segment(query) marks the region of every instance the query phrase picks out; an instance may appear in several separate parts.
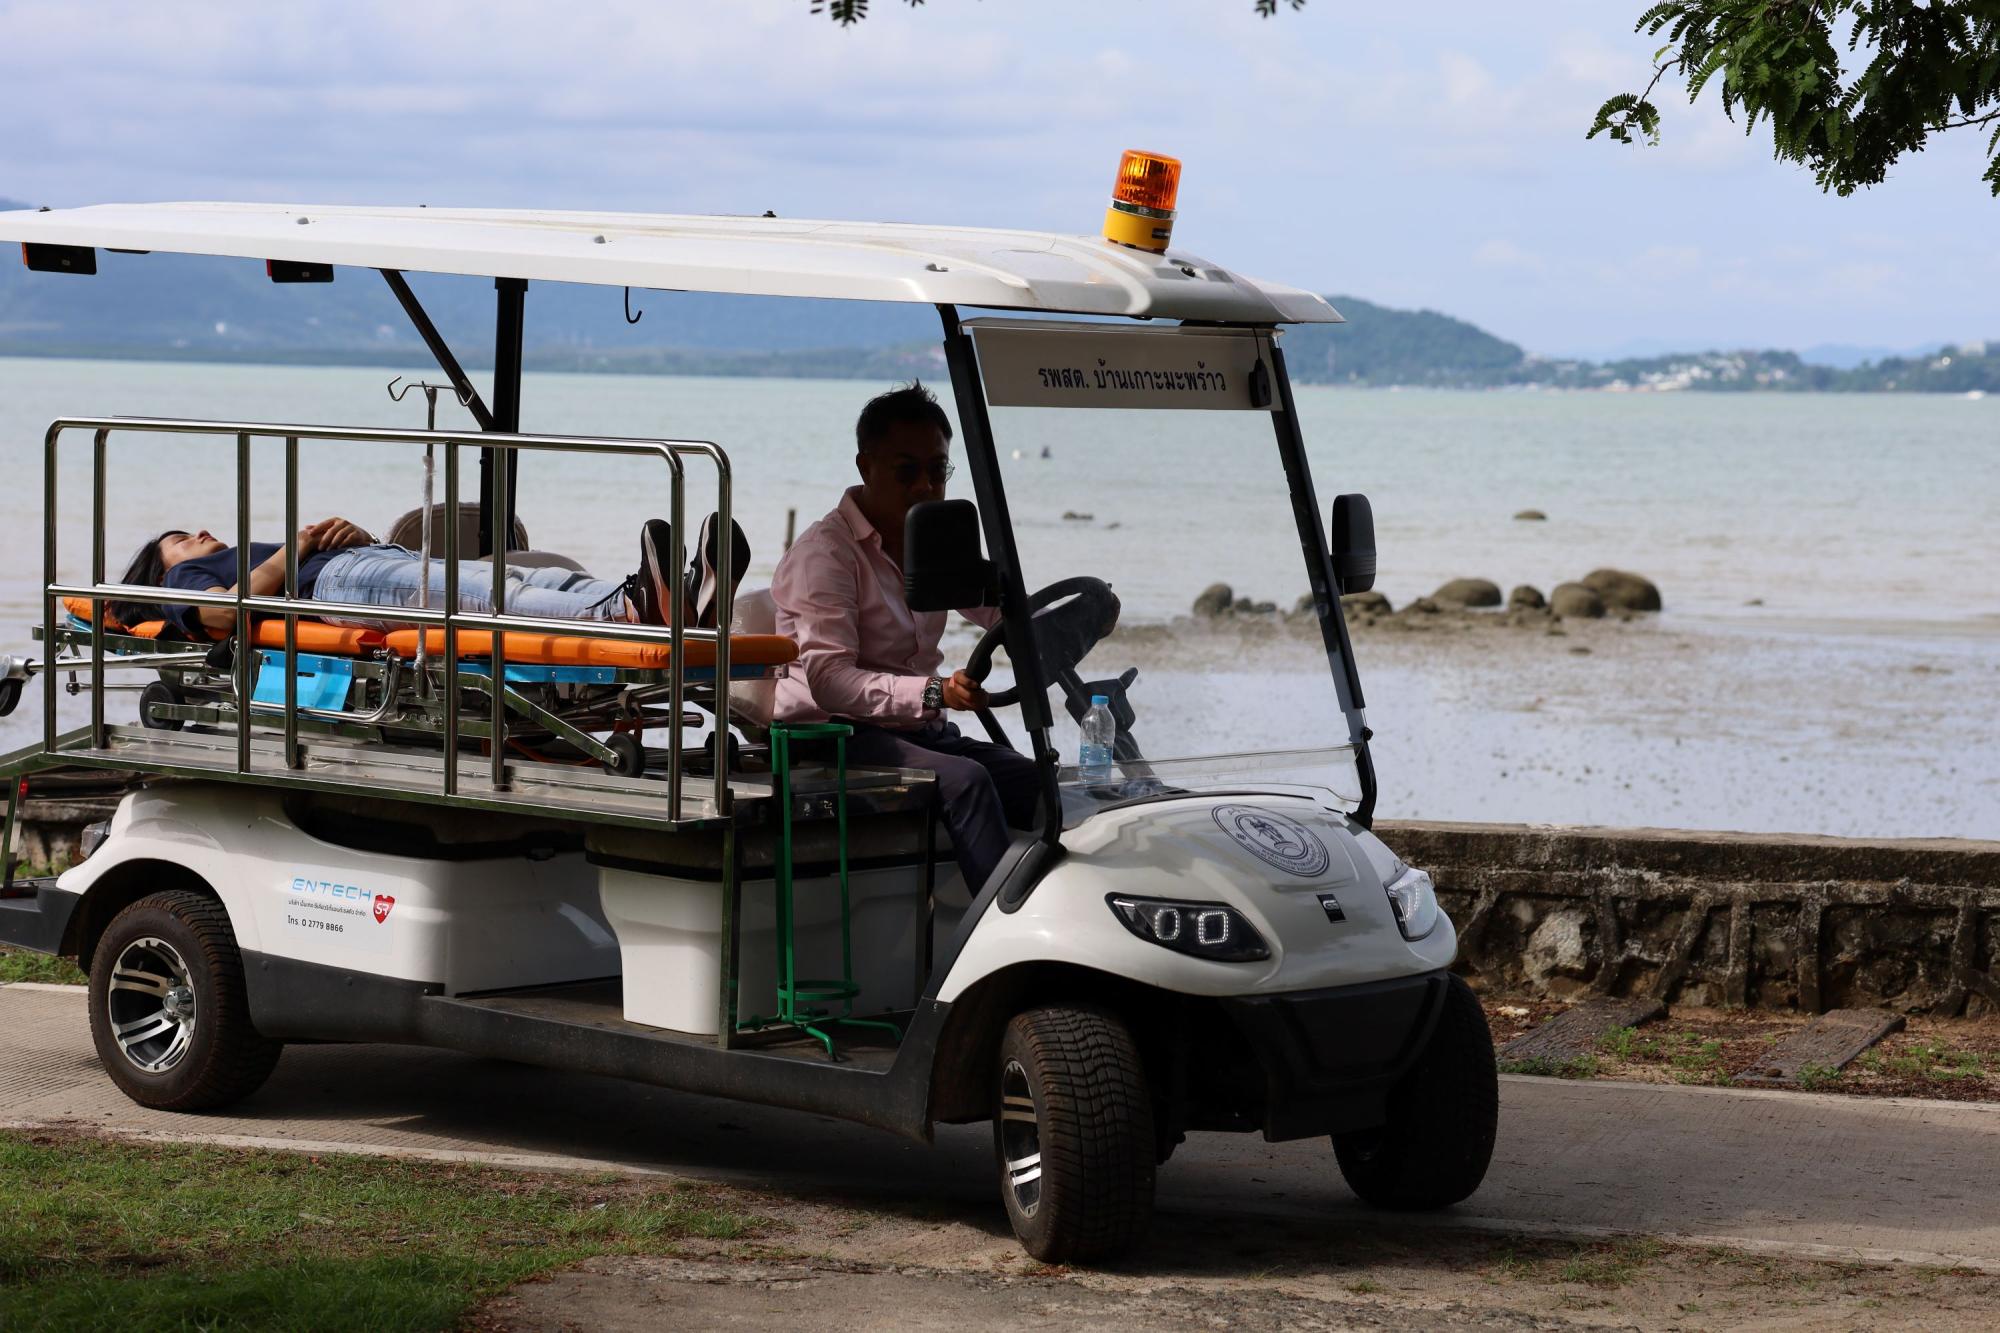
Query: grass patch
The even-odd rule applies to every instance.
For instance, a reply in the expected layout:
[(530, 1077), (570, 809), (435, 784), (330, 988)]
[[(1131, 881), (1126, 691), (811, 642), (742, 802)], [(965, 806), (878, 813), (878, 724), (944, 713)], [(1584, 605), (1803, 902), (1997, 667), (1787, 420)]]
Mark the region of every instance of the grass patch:
[(1631, 1026), (1614, 1027), (1600, 1038), (1598, 1044), (1600, 1049), (1621, 1060), (1630, 1059), (1634, 1052), (1635, 1043), (1638, 1039), (1636, 1028)]
[(416, 1330), (452, 1327), (475, 1302), (529, 1277), (601, 1253), (659, 1253), (688, 1238), (731, 1239), (753, 1234), (761, 1223), (715, 1202), (715, 1193), (681, 1184), (644, 1184), (604, 1178), (534, 1177), (485, 1168), (339, 1156), (322, 1157), (0, 1133), (0, 1327), (9, 1330), (131, 1328)]
[(1836, 1085), (1842, 1076), (1840, 1067), (1814, 1063), (1807, 1063), (1800, 1068), (1797, 1078), (1800, 1087), (1807, 1090), (1822, 1090)]
[(10, 949), (0, 946), (0, 983), (23, 982), (38, 982), (81, 985), (85, 983), (87, 977), (76, 965), (60, 957)]
[(1673, 1072), (1675, 1081), (1685, 1084), (1708, 1084), (1723, 1081), (1723, 1042), (1718, 1039), (1705, 1039), (1695, 1032), (1671, 1033), (1661, 1041), (1660, 1048)]
[(1872, 1048), (1860, 1057), (1859, 1063), (1870, 1072), (1942, 1082), (1983, 1078), (1988, 1071), (1986, 1058), (1976, 1052), (1955, 1048), (1935, 1039), (1908, 1041), (1895, 1049)]
[(1647, 1238), (1635, 1238), (1579, 1247), (1557, 1270), (1557, 1281), (1608, 1289), (1623, 1287), (1636, 1279), (1644, 1268), (1663, 1253), (1664, 1247), (1660, 1242)]
[(1585, 1055), (1564, 1059), (1545, 1056), (1524, 1059), (1499, 1061), (1498, 1070), (1503, 1073), (1574, 1079), (1594, 1078), (1600, 1071), (1600, 1062), (1595, 1056)]

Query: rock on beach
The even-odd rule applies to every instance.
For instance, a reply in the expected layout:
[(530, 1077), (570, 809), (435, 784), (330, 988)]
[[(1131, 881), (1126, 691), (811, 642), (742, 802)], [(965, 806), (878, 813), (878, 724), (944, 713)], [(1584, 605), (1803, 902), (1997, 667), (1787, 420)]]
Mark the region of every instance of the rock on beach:
[(1502, 595), (1499, 586), (1490, 580), (1478, 578), (1459, 578), (1447, 582), (1432, 595), (1432, 600), (1442, 606), (1482, 608), (1502, 606)]
[(1507, 601), (1508, 609), (1521, 610), (1545, 610), (1548, 604), (1542, 593), (1532, 585), (1518, 585), (1510, 591)]
[(1610, 568), (1600, 568), (1591, 572), (1581, 580), (1582, 585), (1597, 593), (1607, 607), (1623, 611), (1656, 612), (1662, 609), (1662, 598), (1656, 585), (1638, 574)]
[(1550, 596), (1550, 608), (1556, 616), (1593, 619), (1602, 618), (1606, 615), (1606, 602), (1595, 590), (1580, 583), (1569, 582), (1557, 585)]
[(1537, 509), (1525, 509), (1514, 514), (1513, 518), (1517, 521), (1548, 521), (1546, 513)]
[[(1376, 589), (1343, 595), (1340, 600), (1344, 610), (1351, 612), (1388, 615), (1392, 613), (1393, 607), (1386, 595)], [(1307, 608), (1310, 609), (1310, 598), (1307, 598)]]
[(1215, 618), (1228, 613), (1232, 607), (1235, 600), (1232, 588), (1224, 582), (1208, 585), (1195, 599), (1191, 610), (1196, 617)]

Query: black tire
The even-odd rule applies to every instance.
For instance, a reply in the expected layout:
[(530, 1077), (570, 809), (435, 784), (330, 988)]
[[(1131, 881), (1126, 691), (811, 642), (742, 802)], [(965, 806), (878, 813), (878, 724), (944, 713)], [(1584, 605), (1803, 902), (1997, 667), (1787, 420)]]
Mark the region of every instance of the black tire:
[(742, 762), (741, 744), (736, 735), (724, 728), (712, 732), (704, 746), (707, 756), (708, 772), (713, 773), (718, 747), (718, 736), (721, 740), (726, 767), (729, 772), (740, 771)]
[(1476, 996), (1462, 979), (1452, 976), (1438, 1021), (1424, 1053), (1388, 1096), (1388, 1122), (1383, 1128), (1334, 1135), (1333, 1144), (1341, 1172), (1352, 1190), (1367, 1203), (1393, 1211), (1438, 1210), (1467, 1198), (1480, 1186), (1490, 1162), (1498, 1123), (1497, 1071), (1490, 1030)]
[(143, 898), (118, 913), (99, 940), (90, 966), (88, 991), (92, 1037), (101, 1061), (115, 1085), (136, 1103), (161, 1110), (192, 1111), (223, 1107), (253, 1093), (270, 1075), (283, 1046), (256, 1031), (249, 1014), (242, 962), (225, 909), (213, 898), (187, 890), (167, 890)]
[[(1108, 1259), (1133, 1245), (1150, 1222), (1154, 1195), (1156, 1148), (1152, 1099), (1135, 1042), (1119, 1018), (1096, 1008), (1061, 1006), (1029, 1010), (1010, 1020), (1000, 1042), (994, 1092), (994, 1139), (1001, 1192), (1012, 1226), (1025, 1249), (1041, 1262), (1062, 1263)], [(1010, 1162), (1024, 1162), (1019, 1175)]]
[(158, 706), (179, 704), (180, 698), (173, 688), (164, 681), (156, 680), (142, 688), (139, 699), (139, 720), (143, 728), (173, 731), (181, 731), (185, 724), (183, 719), (156, 716), (155, 711)]
[(614, 759), (604, 766), (611, 772), (625, 776), (638, 776), (644, 773), (647, 763), (647, 756), (642, 742), (630, 733), (619, 732), (606, 736), (604, 743), (613, 753)]

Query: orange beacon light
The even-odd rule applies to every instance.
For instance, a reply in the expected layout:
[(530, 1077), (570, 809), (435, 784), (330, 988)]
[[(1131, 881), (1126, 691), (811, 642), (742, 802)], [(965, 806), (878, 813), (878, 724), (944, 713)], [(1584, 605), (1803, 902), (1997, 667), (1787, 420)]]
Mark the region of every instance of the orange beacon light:
[(1153, 252), (1164, 252), (1170, 244), (1181, 168), (1179, 159), (1137, 150), (1124, 151), (1114, 184), (1112, 199), (1102, 233), (1107, 240)]

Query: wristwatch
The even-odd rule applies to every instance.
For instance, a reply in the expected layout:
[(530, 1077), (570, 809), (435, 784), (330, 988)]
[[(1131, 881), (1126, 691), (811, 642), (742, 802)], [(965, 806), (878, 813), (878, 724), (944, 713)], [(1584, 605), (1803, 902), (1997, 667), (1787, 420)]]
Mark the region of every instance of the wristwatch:
[(933, 675), (926, 682), (922, 697), (922, 706), (926, 711), (941, 712), (944, 706), (943, 695), (944, 680)]

